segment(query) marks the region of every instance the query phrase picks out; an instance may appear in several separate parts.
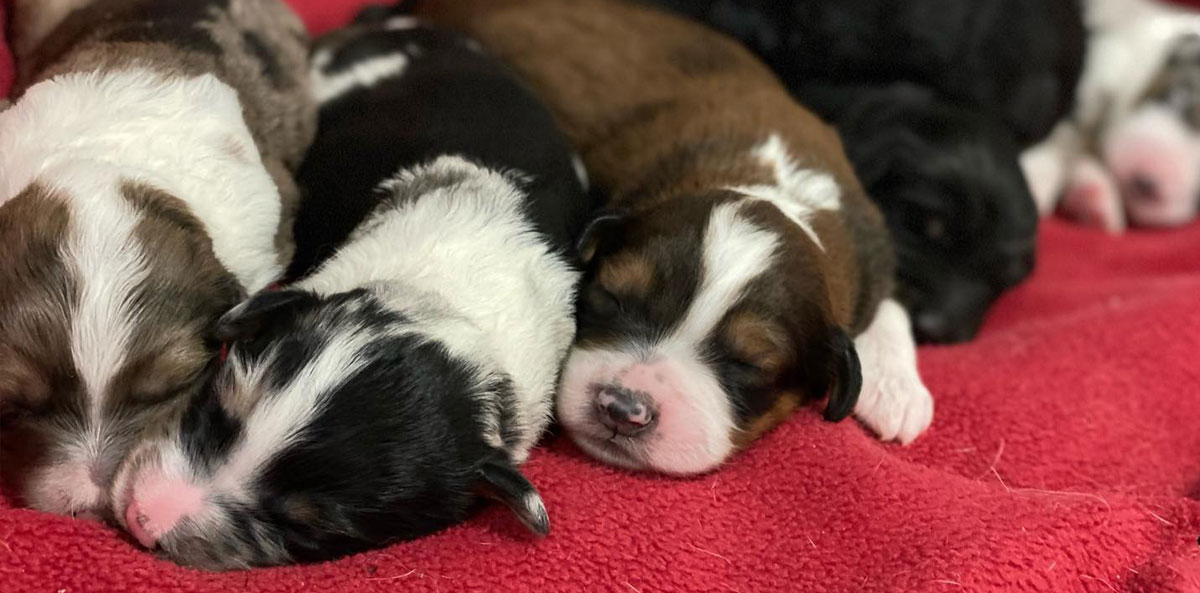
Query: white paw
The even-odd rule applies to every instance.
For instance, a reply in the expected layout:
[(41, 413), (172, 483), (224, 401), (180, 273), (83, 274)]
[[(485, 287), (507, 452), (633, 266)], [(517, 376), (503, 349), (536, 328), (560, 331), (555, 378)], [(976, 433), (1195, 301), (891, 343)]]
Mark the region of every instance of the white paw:
[(931, 425), (934, 406), (932, 396), (915, 372), (907, 372), (897, 369), (888, 376), (869, 378), (868, 373), (864, 368), (864, 384), (855, 412), (856, 417), (875, 432), (884, 441), (898, 440), (902, 444), (910, 444)]
[(904, 444), (911, 443), (930, 426), (933, 415), (933, 399), (920, 377), (917, 365), (915, 344), (911, 332), (911, 325), (906, 311), (894, 300), (886, 299), (880, 305), (875, 318), (865, 332), (854, 340), (861, 363), (863, 384), (855, 411), (856, 417), (886, 441), (897, 440)]

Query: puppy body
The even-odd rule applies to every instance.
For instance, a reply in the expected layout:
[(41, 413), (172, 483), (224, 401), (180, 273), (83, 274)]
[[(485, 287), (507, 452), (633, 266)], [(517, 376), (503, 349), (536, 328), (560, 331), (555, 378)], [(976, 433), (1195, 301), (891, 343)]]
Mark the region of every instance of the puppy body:
[(880, 217), (858, 185), (834, 132), (792, 101), (768, 70), (734, 42), (687, 22), (621, 2), (443, 2), (425, 8), (436, 19), (462, 28), (513, 65), (549, 104), (583, 158), (594, 187), (608, 197), (614, 213), (595, 222), (583, 247), (589, 266), (579, 308), (579, 338), (567, 364), (558, 402), (559, 418), (584, 450), (612, 464), (682, 474), (707, 471), (786, 417), (805, 398), (831, 394), (827, 417), (840, 419), (854, 406), (862, 377), (872, 390), (859, 401), (858, 416), (889, 438), (913, 439), (929, 424), (933, 404), (912, 367), (881, 392), (875, 368), (861, 370), (849, 336), (912, 344), (906, 329), (884, 337), (873, 324), (877, 309), (891, 293), (892, 257)]
[[(15, 413), (5, 421), (6, 472), (31, 506), (47, 511), (92, 514), (106, 507), (108, 486), (122, 457), (147, 427), (154, 425), (199, 381), (215, 351), (211, 327), (225, 310), (280, 276), (291, 249), (278, 182), (286, 181), (285, 162), (297, 160), (316, 124), (313, 103), (307, 99), (303, 29), (298, 19), (279, 2), (193, 1), (165, 4), (149, 1), (101, 0), (68, 16), (30, 56), (35, 64), (14, 105), (0, 115), (0, 237), (6, 253), (0, 271), (0, 400)], [(275, 73), (273, 84), (250, 79), (252, 66)]]
[(1200, 87), (1200, 14), (1150, 0), (1091, 0), (1086, 3), (1090, 35), (1087, 65), (1079, 87), (1075, 110), (1044, 143), (1026, 152), (1021, 160), (1040, 211), (1045, 215), (1058, 208), (1077, 220), (1117, 233), (1129, 226), (1175, 226), (1194, 219), (1200, 199)]
[(499, 499), (539, 534), (548, 531), (547, 513), (535, 489), (517, 470), (549, 421), (559, 369), (574, 336), (574, 295), (579, 272), (570, 251), (589, 209), (567, 145), (543, 108), (502, 66), (467, 39), (402, 18), (378, 22), (368, 19), (319, 41), (314, 57), (314, 92), (322, 101), (320, 133), (299, 176), (307, 197), (297, 230), (301, 280), (286, 290), (259, 295), (223, 318), (220, 335), (231, 343), (227, 364), (163, 437), (149, 440), (130, 456), (113, 486), (114, 514), (144, 546), (160, 548), (179, 563), (216, 569), (319, 560), (435, 531), (463, 519), (481, 496)]

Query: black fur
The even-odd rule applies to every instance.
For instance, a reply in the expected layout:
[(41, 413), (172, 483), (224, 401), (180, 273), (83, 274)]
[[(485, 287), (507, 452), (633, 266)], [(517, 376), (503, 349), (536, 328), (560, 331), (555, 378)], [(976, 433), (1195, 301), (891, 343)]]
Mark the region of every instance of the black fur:
[(321, 132), (297, 177), (309, 200), (298, 216), (295, 230), (297, 251), (288, 276), (299, 278), (325, 259), (378, 203), (375, 187), (402, 167), (418, 164), (444, 154), (462, 154), (490, 168), (516, 172), (528, 178), (529, 214), (539, 230), (561, 253), (571, 253), (587, 217), (587, 210), (565, 196), (582, 196), (583, 188), (573, 172), (570, 149), (547, 111), (502, 63), (470, 47), (465, 37), (424, 26), (407, 30), (366, 32), (341, 46), (326, 70), (334, 73), (359, 60), (407, 50), (413, 43), (421, 48), (421, 54), (411, 59), (402, 77), (385, 80), (368, 91), (354, 91), (321, 107)]
[(869, 193), (884, 211), (899, 252), (900, 296), (913, 315), (918, 337), (927, 341), (960, 341), (973, 337), (992, 301), (1031, 271), (1037, 214), (1017, 161), (1021, 148), (1042, 139), (1071, 108), (1082, 65), (1084, 34), (1079, 0), (656, 0), (649, 2), (696, 18), (745, 42), (773, 68), (799, 99), (839, 129), (852, 162)]

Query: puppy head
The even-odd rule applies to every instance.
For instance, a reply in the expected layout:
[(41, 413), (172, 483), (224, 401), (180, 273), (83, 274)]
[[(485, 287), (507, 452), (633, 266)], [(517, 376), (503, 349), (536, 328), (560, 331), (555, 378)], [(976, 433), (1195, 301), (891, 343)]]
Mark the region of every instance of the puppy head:
[(632, 214), (601, 216), (592, 224), (580, 248), (588, 267), (579, 300), (577, 342), (565, 366), (558, 404), (558, 417), (581, 448), (600, 459), (619, 466), (682, 475), (712, 470), (738, 449), (782, 421), (805, 400), (830, 396), (826, 417), (835, 421), (847, 416), (856, 401), (862, 378), (853, 344), (831, 315), (822, 252), (809, 236), (770, 203), (749, 200), (731, 191), (674, 201)]
[(151, 187), (123, 182), (117, 187), (75, 187), (69, 190), (33, 184), (0, 207), (0, 321), (0, 401), (4, 414), (4, 477), (31, 507), (55, 513), (93, 515), (106, 508), (108, 486), (118, 464), (143, 430), (163, 420), (205, 374), (216, 350), (208, 332), (220, 314), (236, 302), (240, 288), (216, 261), (202, 227), (177, 200)]
[(178, 563), (215, 570), (320, 560), (431, 532), (462, 519), (478, 495), (500, 499), (534, 530), (544, 533), (549, 527), (543, 504), (533, 487), (515, 470), (488, 431), (497, 424), (489, 406), (500, 406), (511, 386), (505, 379), (457, 357), (403, 316), (386, 308), (374, 292), (361, 290), (324, 297), (297, 290), (263, 294), (234, 309), (222, 319), (218, 334), (230, 344), (227, 361), (206, 387), (189, 402), (180, 422), (158, 438), (145, 440), (126, 460), (112, 486), (113, 514), (145, 546), (159, 549)]
[(1010, 134), (986, 117), (937, 100), (924, 90), (906, 86), (895, 86), (856, 95), (857, 104), (837, 121), (855, 169), (870, 195), (884, 213), (898, 255), (899, 297), (912, 313), (914, 330), (921, 341), (956, 342), (973, 338), (993, 300), (1031, 274), (1034, 261), (1037, 209), (1019, 166), (1019, 151)]
[(1121, 191), (1128, 219), (1132, 224), (1144, 226), (1173, 226), (1185, 223), (1195, 218), (1200, 197), (1200, 35), (1188, 34), (1180, 37), (1171, 44), (1165, 61), (1143, 97), (1128, 115), (1110, 127), (1100, 140), (1100, 150)]

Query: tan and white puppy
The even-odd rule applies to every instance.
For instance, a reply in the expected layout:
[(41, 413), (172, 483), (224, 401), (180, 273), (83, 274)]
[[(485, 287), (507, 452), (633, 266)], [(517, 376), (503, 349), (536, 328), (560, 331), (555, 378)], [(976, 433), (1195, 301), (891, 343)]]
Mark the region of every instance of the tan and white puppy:
[(1085, 4), (1090, 45), (1073, 115), (1058, 126), (1049, 140), (1023, 154), (1022, 164), (1041, 213), (1047, 214), (1058, 208), (1073, 219), (1117, 233), (1129, 226), (1158, 227), (1176, 226), (1193, 220), (1200, 211), (1200, 13), (1153, 0), (1087, 0)]
[(44, 8), (61, 21), (48, 34), (38, 25), (39, 42), (28, 53), (15, 104), (0, 115), (0, 354), (0, 402), (3, 406), (4, 473), (29, 506), (56, 513), (91, 514), (105, 507), (112, 474), (132, 444), (205, 376), (218, 346), (211, 333), (217, 318), (237, 303), (279, 277), (291, 254), (290, 220), (296, 194), (287, 169), (298, 164), (315, 130), (315, 112), (307, 88), (307, 36), (299, 19), (278, 0), (96, 0), (61, 18), (62, 2), (23, 2), (18, 23), (44, 23), (35, 13)]
[(806, 400), (830, 397), (825, 416), (836, 421), (852, 412), (887, 439), (913, 440), (930, 424), (933, 405), (918, 374), (909, 318), (890, 297), (895, 264), (882, 219), (856, 180), (835, 132), (793, 101), (767, 68), (736, 43), (701, 26), (633, 4), (614, 0), (448, 0), (422, 6), (433, 19), (462, 29), (511, 65), (541, 94), (583, 158), (593, 187), (608, 198), (609, 214), (596, 219), (580, 247), (588, 266), (578, 308), (578, 338), (563, 373), (556, 412), (573, 439), (592, 456), (619, 466), (683, 475), (711, 470), (785, 418)]

